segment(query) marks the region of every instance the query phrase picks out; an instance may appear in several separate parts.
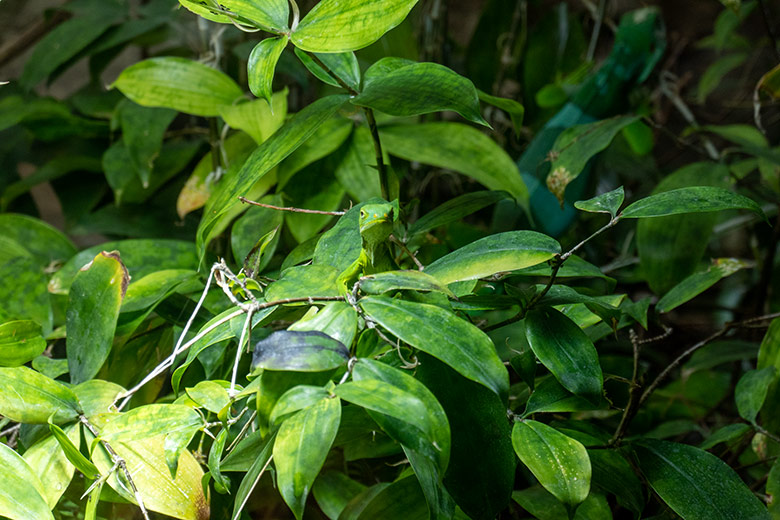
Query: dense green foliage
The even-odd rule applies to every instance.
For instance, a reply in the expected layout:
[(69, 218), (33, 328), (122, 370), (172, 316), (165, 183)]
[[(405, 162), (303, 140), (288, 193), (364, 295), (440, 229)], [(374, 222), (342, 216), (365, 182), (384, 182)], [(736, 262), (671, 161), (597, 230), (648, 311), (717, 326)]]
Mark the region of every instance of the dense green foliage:
[[(774, 103), (780, 95), (780, 68), (770, 9), (760, 1), (725, 1), (697, 47), (712, 58), (687, 91), (671, 70), (674, 59), (661, 10), (650, 6), (613, 14), (604, 0), (590, 13), (557, 2), (492, 0), (467, 13), (477, 24), (469, 38), (448, 37), (447, 2), (436, 0), (202, 0), (71, 0), (41, 34), (19, 77), (0, 88), (0, 516), (11, 520), (153, 518), (493, 519), (761, 519), (780, 518), (780, 262), (775, 255), (780, 237), (780, 128)], [(715, 124), (699, 124), (696, 109), (736, 92), (749, 102)], [(46, 98), (43, 85), (83, 66), (88, 71), (66, 95)], [(118, 62), (123, 69), (103, 87), (106, 68)]]

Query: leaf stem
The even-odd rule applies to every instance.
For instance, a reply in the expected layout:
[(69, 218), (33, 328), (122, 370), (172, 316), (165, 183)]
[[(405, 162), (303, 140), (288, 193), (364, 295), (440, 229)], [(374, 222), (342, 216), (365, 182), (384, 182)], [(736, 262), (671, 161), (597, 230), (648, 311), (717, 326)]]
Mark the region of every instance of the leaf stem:
[(110, 457), (115, 466), (121, 469), (127, 480), (132, 492), (145, 520), (150, 520), (142, 498), (137, 488), (125, 461), (106, 440), (102, 439), (99, 432), (95, 426), (90, 422), (86, 416), (80, 415), (79, 420), (102, 445)]
[[(384, 163), (381, 143), (376, 122), (372, 108), (363, 107), (363, 109), (373, 142), (375, 151), (377, 169), (379, 173), (381, 193), (382, 199), (389, 200), (389, 186), (387, 170)], [(349, 92), (353, 97), (361, 94), (349, 85), (329, 68), (315, 53), (308, 53), (312, 60), (334, 79), (341, 87)]]
[(274, 210), (291, 212), (312, 214), (329, 215), (340, 216), (344, 215), (347, 211), (328, 211), (316, 210), (293, 207), (283, 207), (262, 203), (250, 200), (242, 196), (238, 197), (240, 202), (265, 208)]

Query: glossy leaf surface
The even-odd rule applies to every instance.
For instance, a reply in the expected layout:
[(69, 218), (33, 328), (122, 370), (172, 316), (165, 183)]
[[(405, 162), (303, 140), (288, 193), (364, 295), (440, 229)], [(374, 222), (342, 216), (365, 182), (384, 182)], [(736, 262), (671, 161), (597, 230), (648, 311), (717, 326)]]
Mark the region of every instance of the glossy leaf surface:
[(454, 251), (435, 261), (425, 269), (426, 273), (433, 276), (443, 283), (448, 284), (459, 281), (478, 279), (498, 273), (522, 269), (542, 263), (552, 258), (560, 252), (560, 245), (553, 239), (543, 234), (531, 231), (512, 231), (496, 234), (480, 239)]
[(635, 445), (640, 469), (652, 487), (670, 508), (686, 520), (706, 517), (714, 520), (740, 518), (769, 519), (770, 516), (766, 508), (726, 463), (710, 453), (688, 445), (649, 439), (645, 439)]
[(5, 444), (0, 443), (0, 463), (4, 469), (0, 478), (0, 514), (12, 520), (22, 520), (37, 519), (46, 520), (54, 518), (45, 500), (42, 495), (44, 487), (39, 479), (22, 457)]
[(266, 100), (271, 106), (272, 102), (272, 84), (277, 62), (288, 41), (286, 35), (273, 38), (268, 38), (258, 43), (254, 48), (250, 54), (248, 62), (248, 78), (250, 91), (257, 97)]
[(24, 366), (6, 368), (0, 367), (0, 414), (16, 422), (46, 424), (49, 418), (53, 416), (53, 422), (60, 423), (71, 421), (78, 417), (80, 406), (75, 394), (65, 385)]
[(365, 312), (391, 333), (403, 341), (441, 360), (466, 377), (483, 385), (492, 390), (500, 396), (505, 396), (508, 388), (508, 375), (489, 338), (480, 330), (468, 322), (437, 306), (381, 297), (368, 297), (360, 300), (360, 305)]
[(77, 274), (70, 289), (66, 320), (68, 332), (66, 344), (71, 382), (77, 384), (93, 378), (106, 360), (111, 349), (118, 315), (129, 281), (129, 274), (117, 253), (101, 252)]
[(653, 195), (632, 203), (621, 212), (621, 218), (648, 218), (687, 213), (709, 212), (733, 209), (748, 209), (764, 219), (765, 216), (759, 205), (750, 199), (723, 188), (704, 186), (685, 187)]
[(19, 320), (5, 323), (0, 326), (0, 366), (18, 366), (27, 363), (43, 352), (46, 347), (46, 342), (43, 337), (41, 326), (36, 322), (29, 320)]
[(298, 332), (279, 330), (264, 339), (257, 342), (254, 348), (252, 363), (252, 369), (284, 370), (306, 372), (315, 372), (333, 369), (345, 363), (349, 357), (349, 351), (342, 343), (321, 332), (312, 331)]
[(551, 308), (532, 309), (526, 316), (525, 323), (527, 340), (537, 357), (553, 374), (563, 387), (575, 394), (586, 398), (593, 402), (599, 402), (602, 393), (603, 377), (597, 352), (592, 342), (576, 324), (559, 311)]
[(176, 57), (161, 57), (147, 59), (124, 69), (113, 85), (133, 101), (143, 106), (171, 108), (178, 111), (199, 116), (219, 116), (220, 105), (232, 105), (242, 94), (240, 88), (230, 77), (219, 71), (194, 61)]
[(401, 23), (418, 0), (388, 0), (381, 3), (370, 0), (323, 0), (316, 5), (301, 21), (291, 35), (291, 41), (299, 48), (306, 51), (329, 53), (352, 51), (365, 47), (377, 40), (385, 33)]
[(302, 517), (307, 497), (335, 438), (341, 418), (341, 404), (338, 398), (324, 398), (316, 404), (297, 413), (283, 422), (278, 432), (273, 448), (273, 455), (277, 472), (277, 483), (280, 493), (298, 520)]
[(565, 504), (571, 507), (583, 502), (587, 497), (590, 489), (591, 471), (591, 464), (586, 450), (582, 444), (575, 440), (542, 423), (528, 420), (515, 423), (512, 433), (512, 441), (515, 451), (522, 462), (528, 467), (544, 488)]

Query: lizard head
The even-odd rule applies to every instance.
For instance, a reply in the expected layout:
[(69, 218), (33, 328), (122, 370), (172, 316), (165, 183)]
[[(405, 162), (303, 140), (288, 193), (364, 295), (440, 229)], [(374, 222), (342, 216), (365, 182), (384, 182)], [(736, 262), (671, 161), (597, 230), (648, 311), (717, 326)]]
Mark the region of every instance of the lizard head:
[(367, 242), (371, 244), (376, 244), (385, 241), (392, 232), (394, 217), (394, 208), (392, 204), (388, 203), (381, 204), (366, 204), (360, 209), (359, 226), (361, 237)]

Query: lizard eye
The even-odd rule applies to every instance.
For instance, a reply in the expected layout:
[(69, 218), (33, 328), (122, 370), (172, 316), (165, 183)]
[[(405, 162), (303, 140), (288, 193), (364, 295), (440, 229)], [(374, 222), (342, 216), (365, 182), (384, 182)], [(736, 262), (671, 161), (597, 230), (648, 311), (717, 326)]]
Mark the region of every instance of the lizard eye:
[(360, 212), (360, 216), (361, 218), (365, 218), (366, 217), (366, 213), (365, 210), (361, 210)]

